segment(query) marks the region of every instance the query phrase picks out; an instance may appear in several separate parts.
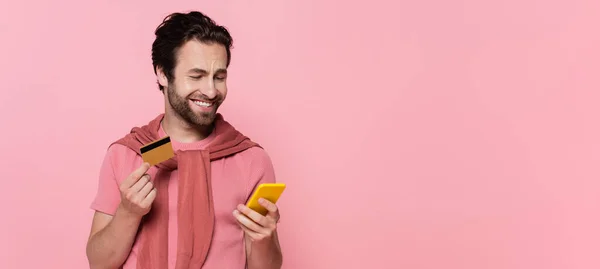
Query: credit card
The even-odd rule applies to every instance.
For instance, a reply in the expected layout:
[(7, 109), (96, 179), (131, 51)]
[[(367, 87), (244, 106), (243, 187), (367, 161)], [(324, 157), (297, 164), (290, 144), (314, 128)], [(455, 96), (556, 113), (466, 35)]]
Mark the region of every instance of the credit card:
[(174, 153), (171, 142), (170, 138), (171, 137), (167, 136), (165, 137), (145, 145), (140, 148), (141, 155), (144, 162), (148, 162), (152, 166), (153, 166), (169, 159), (173, 157)]

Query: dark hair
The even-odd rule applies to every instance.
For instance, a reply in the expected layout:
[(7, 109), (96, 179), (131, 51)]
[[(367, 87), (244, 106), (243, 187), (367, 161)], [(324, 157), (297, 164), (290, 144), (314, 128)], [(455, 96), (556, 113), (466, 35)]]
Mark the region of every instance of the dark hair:
[[(225, 47), (227, 54), (227, 67), (231, 60), (232, 38), (228, 31), (225, 27), (218, 25), (210, 18), (202, 13), (197, 11), (193, 11), (188, 13), (173, 13), (164, 18), (163, 22), (156, 28), (155, 33), (156, 38), (152, 45), (152, 61), (155, 74), (157, 73), (157, 68), (160, 67), (170, 81), (174, 78), (173, 70), (176, 65), (176, 57), (178, 49), (189, 40), (195, 39), (201, 42), (208, 43), (218, 43)], [(159, 84), (159, 89), (163, 91), (163, 86)]]

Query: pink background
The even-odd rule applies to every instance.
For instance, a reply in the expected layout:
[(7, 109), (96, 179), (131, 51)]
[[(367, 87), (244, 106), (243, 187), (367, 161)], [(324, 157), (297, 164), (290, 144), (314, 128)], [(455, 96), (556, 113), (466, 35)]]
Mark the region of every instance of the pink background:
[(162, 110), (162, 96), (156, 88), (149, 55), (154, 29), (166, 13), (199, 8), (230, 29), (235, 39), (228, 98), (222, 112), (240, 129), (267, 148), (277, 169), (278, 179), (289, 186), (280, 203), (283, 218), (280, 227), (286, 269), (373, 268), (478, 268), (598, 268), (600, 264), (600, 169), (599, 117), (600, 55), (600, 2), (579, 0), (439, 1), (231, 1), (202, 1), (84, 1), (3, 1), (0, 6), (1, 150), (2, 185), (0, 192), (0, 268), (86, 268), (85, 247), (92, 213), (88, 208), (95, 192), (100, 163), (108, 143), (126, 133), (133, 125), (145, 123)]

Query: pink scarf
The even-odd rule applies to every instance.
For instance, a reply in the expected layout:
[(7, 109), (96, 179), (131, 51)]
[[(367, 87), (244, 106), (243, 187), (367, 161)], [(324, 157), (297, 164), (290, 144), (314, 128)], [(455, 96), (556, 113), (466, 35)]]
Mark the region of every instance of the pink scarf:
[[(178, 218), (178, 240), (176, 269), (201, 268), (206, 258), (211, 243), (214, 226), (214, 210), (211, 190), (210, 167), (210, 162), (222, 158), (230, 156), (255, 146), (261, 147), (239, 132), (225, 120), (222, 115), (218, 114), (215, 120), (215, 127), (216, 137), (205, 150), (177, 151), (174, 157), (157, 165), (159, 173), (178, 169), (179, 173)], [(168, 182), (164, 180), (157, 180), (153, 182), (157, 190), (157, 194), (150, 213), (145, 216), (140, 232), (141, 246), (138, 258), (137, 269), (164, 269), (168, 267)], [(125, 145), (140, 154), (140, 147), (161, 138), (158, 133), (164, 114), (161, 114), (145, 126), (133, 128), (129, 134), (114, 143)]]

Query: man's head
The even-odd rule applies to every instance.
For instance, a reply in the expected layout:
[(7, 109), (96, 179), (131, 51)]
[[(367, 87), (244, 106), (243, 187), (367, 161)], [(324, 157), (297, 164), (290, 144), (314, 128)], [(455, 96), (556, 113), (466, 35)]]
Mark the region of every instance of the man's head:
[(152, 46), (152, 59), (160, 90), (165, 94), (167, 113), (172, 112), (178, 117), (193, 125), (211, 125), (216, 115), (217, 110), (226, 97), (227, 91), (226, 81), (227, 71), (231, 57), (232, 38), (225, 28), (216, 24), (212, 19), (199, 12), (174, 13), (166, 17), (162, 23), (155, 31), (156, 38)]

